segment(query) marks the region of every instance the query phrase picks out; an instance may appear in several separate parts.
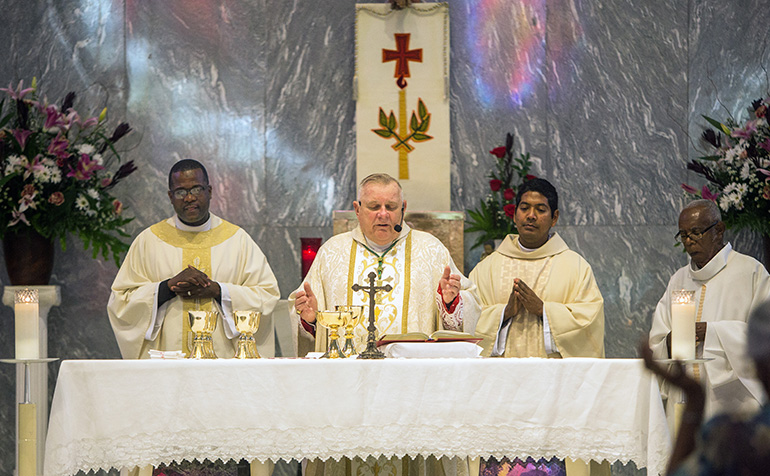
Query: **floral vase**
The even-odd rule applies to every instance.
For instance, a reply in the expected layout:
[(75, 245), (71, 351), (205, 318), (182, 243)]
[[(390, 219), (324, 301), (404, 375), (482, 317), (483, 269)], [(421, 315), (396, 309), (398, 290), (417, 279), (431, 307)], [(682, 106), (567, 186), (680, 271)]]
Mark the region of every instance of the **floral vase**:
[(7, 232), (3, 239), (3, 248), (5, 264), (11, 285), (49, 285), (53, 267), (54, 255), (54, 244), (52, 240), (41, 235), (31, 227), (25, 227), (16, 232)]

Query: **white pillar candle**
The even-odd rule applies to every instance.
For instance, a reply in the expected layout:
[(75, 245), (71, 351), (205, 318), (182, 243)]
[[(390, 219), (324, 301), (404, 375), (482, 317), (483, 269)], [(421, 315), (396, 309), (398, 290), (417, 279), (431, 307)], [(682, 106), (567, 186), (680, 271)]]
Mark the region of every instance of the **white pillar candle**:
[(679, 360), (687, 360), (695, 358), (695, 304), (693, 300), (694, 295), (694, 291), (672, 291), (671, 321), (671, 358)]
[(40, 358), (39, 345), (39, 329), (38, 320), (39, 316), (38, 289), (24, 289), (15, 292), (15, 333), (16, 359), (36, 359)]

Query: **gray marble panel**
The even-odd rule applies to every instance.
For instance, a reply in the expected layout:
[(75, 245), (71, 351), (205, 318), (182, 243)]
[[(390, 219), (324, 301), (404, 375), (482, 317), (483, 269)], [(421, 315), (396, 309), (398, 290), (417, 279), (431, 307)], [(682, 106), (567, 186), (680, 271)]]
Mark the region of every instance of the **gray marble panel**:
[(332, 211), (336, 209), (350, 209), (355, 196), (356, 183), (354, 122), (355, 106), (352, 93), (354, 70), (354, 2), (350, 0), (329, 0), (321, 5), (315, 0), (299, 0), (292, 2), (271, 2), (270, 8), (266, 9), (267, 51), (269, 68), (266, 75), (265, 130), (266, 151), (265, 158), (268, 177), (267, 194), (270, 205), (267, 218), (273, 223), (294, 226), (331, 226)]
[[(766, 3), (761, 0), (749, 0), (736, 3), (705, 0), (691, 3), (691, 27), (689, 33), (689, 100), (690, 104), (688, 128), (690, 134), (689, 151), (690, 158), (702, 156), (712, 152), (700, 140), (701, 133), (708, 124), (700, 115), (704, 115), (723, 121), (731, 117), (739, 122), (748, 119), (748, 110), (753, 100), (770, 96), (770, 32), (767, 27)], [(687, 179), (689, 183), (699, 186), (706, 182), (699, 176), (689, 171)], [(740, 27), (732, 28), (725, 25), (735, 25)]]
[[(452, 151), (451, 178), (453, 210), (476, 209), (490, 191), (488, 174), (495, 168), (496, 160), (489, 152), (493, 148), (504, 145), (506, 133), (511, 132), (515, 138), (514, 150), (518, 153), (526, 151), (530, 152), (534, 163), (532, 173), (540, 175), (545, 172), (547, 148), (546, 30), (545, 2), (484, 2), (471, 1), (450, 3), (450, 23), (451, 45), (450, 71)], [(469, 271), (478, 260), (481, 250), (468, 248), (476, 239), (466, 238), (465, 269)]]
[(683, 180), (686, 150), (683, 123), (687, 113), (687, 4), (680, 2), (579, 2), (572, 0), (548, 0), (548, 89), (549, 93), (547, 178), (552, 179), (564, 197), (562, 217), (570, 224), (589, 225), (669, 224), (676, 218), (681, 196), (679, 184)]

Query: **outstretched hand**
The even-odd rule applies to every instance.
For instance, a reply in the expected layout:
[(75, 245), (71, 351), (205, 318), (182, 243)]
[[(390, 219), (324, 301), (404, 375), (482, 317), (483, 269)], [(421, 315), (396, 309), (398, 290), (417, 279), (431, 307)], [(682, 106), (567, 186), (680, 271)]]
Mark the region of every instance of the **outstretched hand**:
[(297, 292), (294, 305), (296, 311), (302, 319), (309, 323), (315, 322), (316, 318), (316, 312), (318, 309), (317, 299), (311, 288), (309, 283), (305, 282), (302, 290)]
[(681, 363), (675, 363), (671, 365), (663, 364), (653, 359), (653, 353), (646, 338), (643, 338), (639, 345), (639, 351), (644, 361), (646, 367), (656, 375), (660, 377), (665, 381), (684, 391), (688, 398), (694, 395), (697, 399), (697, 394), (703, 395), (703, 391), (699, 382), (688, 375)]
[(444, 303), (449, 304), (456, 298), (459, 293), (461, 286), (461, 276), (458, 274), (451, 274), (451, 270), (450, 266), (446, 266), (439, 282), (441, 289)]

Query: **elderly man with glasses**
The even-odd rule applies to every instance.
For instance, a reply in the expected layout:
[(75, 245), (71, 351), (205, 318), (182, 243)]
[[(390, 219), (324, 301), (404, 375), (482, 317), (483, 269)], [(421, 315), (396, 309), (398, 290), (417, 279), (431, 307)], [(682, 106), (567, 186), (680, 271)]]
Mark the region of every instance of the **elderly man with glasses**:
[[(656, 359), (670, 359), (671, 335), (671, 291), (686, 290), (695, 291), (696, 315), (696, 358), (710, 359), (704, 363), (691, 366), (693, 376), (704, 384), (706, 392), (706, 418), (721, 412), (755, 411), (764, 397), (760, 383), (754, 377), (753, 370), (745, 354), (748, 317), (752, 310), (770, 297), (770, 276), (762, 264), (753, 258), (734, 251), (729, 243), (725, 244), (723, 238), (725, 229), (718, 206), (710, 200), (696, 200), (687, 205), (681, 212), (679, 218), (679, 230), (676, 236), (690, 257), (690, 263), (677, 271), (672, 277), (656, 308), (648, 341)], [(666, 397), (668, 390), (665, 386), (661, 389)]]

